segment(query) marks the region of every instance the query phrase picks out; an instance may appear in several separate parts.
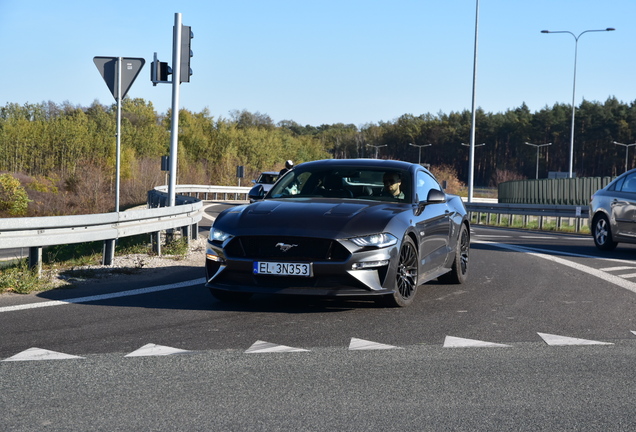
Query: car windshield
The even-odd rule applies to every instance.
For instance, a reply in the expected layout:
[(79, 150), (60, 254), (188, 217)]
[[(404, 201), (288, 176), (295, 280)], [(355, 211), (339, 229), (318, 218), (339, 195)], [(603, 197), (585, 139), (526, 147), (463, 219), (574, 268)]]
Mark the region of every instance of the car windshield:
[(340, 166), (325, 170), (325, 165), (306, 167), (299, 165), (281, 179), (272, 189), (266, 198), (305, 198), (314, 197), (337, 198), (351, 198), (381, 201), (402, 202), (411, 202), (410, 187), (411, 181), (407, 172), (400, 170), (387, 170), (374, 167), (367, 168), (361, 167), (353, 167), (349, 168)]
[(278, 174), (266, 173), (261, 173), (259, 177), (256, 182), (256, 183), (263, 184), (274, 184), (278, 178)]

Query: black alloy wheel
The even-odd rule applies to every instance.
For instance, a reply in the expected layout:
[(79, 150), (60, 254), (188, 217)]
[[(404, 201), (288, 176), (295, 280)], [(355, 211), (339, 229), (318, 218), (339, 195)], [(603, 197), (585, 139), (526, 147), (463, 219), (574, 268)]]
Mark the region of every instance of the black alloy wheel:
[(451, 271), (437, 278), (439, 281), (446, 284), (462, 284), (467, 280), (468, 272), (468, 267), (470, 247), (470, 238), (468, 229), (466, 225), (462, 224), (459, 235), (455, 258), (451, 268)]
[(399, 260), (395, 278), (395, 286), (394, 293), (386, 297), (387, 305), (395, 307), (405, 307), (411, 304), (416, 294), (418, 277), (418, 253), (414, 243), (411, 238), (407, 236), (403, 241), (400, 250)]

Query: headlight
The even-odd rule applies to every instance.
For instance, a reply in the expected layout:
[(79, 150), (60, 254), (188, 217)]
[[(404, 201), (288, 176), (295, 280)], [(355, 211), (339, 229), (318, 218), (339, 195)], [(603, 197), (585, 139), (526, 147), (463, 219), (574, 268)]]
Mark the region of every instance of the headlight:
[(232, 237), (233, 236), (220, 230), (216, 229), (213, 226), (210, 230), (210, 232), (209, 237), (210, 241), (224, 242), (226, 240)]
[(357, 237), (348, 239), (358, 246), (363, 247), (373, 247), (382, 248), (395, 245), (399, 241), (396, 237), (391, 234), (387, 233), (379, 233), (366, 236)]

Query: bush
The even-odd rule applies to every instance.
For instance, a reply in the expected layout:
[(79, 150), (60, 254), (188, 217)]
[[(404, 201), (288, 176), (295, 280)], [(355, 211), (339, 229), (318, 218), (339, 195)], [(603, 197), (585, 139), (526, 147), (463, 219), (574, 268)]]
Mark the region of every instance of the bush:
[(18, 179), (14, 178), (11, 174), (2, 174), (0, 177), (0, 213), (5, 212), (10, 216), (14, 217), (18, 217), (26, 215), (29, 201), (28, 195)]
[(451, 194), (459, 194), (464, 186), (464, 184), (459, 181), (457, 171), (452, 166), (446, 165), (440, 165), (436, 166), (431, 166), (430, 171), (437, 179), (441, 183), (446, 182), (446, 186), (445, 191)]

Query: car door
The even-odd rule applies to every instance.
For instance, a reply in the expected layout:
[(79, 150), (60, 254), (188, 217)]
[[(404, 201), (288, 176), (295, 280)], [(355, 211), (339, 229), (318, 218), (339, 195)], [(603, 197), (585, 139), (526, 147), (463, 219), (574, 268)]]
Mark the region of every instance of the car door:
[[(424, 205), (422, 210), (416, 217), (416, 226), (419, 234), (420, 266), (422, 276), (436, 272), (445, 263), (449, 250), (449, 241), (451, 221), (449, 212), (445, 203), (434, 203)], [(432, 189), (441, 190), (442, 189), (435, 179), (429, 174), (424, 171), (418, 171), (416, 175), (416, 186), (417, 200), (420, 202), (427, 200), (429, 193)]]
[(627, 176), (623, 182), (617, 187), (610, 203), (612, 211), (612, 216), (615, 221), (619, 236), (636, 237), (636, 172)]

